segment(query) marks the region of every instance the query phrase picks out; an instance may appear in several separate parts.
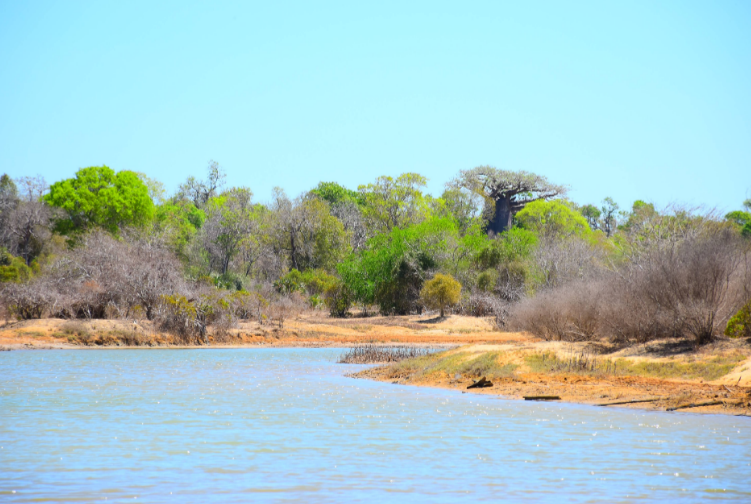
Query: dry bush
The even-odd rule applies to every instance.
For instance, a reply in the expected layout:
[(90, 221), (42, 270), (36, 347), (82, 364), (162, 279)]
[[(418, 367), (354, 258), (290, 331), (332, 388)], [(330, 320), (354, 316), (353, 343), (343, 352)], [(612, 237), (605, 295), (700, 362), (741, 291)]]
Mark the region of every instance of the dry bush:
[(25, 283), (9, 283), (4, 285), (0, 293), (0, 299), (8, 314), (20, 320), (37, 319), (41, 318), (51, 311), (53, 311), (59, 302), (59, 297), (52, 284), (46, 278), (37, 278)]
[(583, 238), (575, 237), (561, 238), (548, 236), (542, 238), (532, 254), (532, 279), (537, 289), (542, 290), (557, 287), (576, 280), (596, 278), (604, 269), (605, 258), (603, 249), (594, 245)]
[(646, 341), (657, 338), (692, 335), (698, 344), (704, 344), (721, 334), (730, 318), (746, 301), (751, 290), (751, 261), (746, 244), (728, 229), (720, 229), (713, 233), (696, 236), (669, 247), (657, 248), (641, 255), (619, 271), (613, 279), (611, 297), (614, 303), (608, 311), (607, 325), (611, 334), (618, 339), (629, 341)]
[(202, 325), (198, 317), (198, 311), (195, 305), (184, 296), (177, 294), (173, 295), (166, 295), (161, 298), (157, 312), (156, 321), (159, 328), (176, 336), (178, 342), (185, 344), (200, 343), (200, 337), (206, 335), (205, 326)]
[(35, 279), (27, 283), (6, 287), (3, 291), (2, 301), (8, 307), (15, 307), (15, 315), (22, 318), (37, 318), (48, 315), (64, 318), (97, 319), (127, 317), (143, 312), (148, 319), (152, 319), (161, 296), (186, 292), (179, 262), (158, 239), (124, 235), (123, 239), (117, 239), (102, 231), (95, 231), (79, 238), (75, 247), (65, 251)]
[(292, 294), (279, 296), (269, 303), (268, 310), (269, 315), (272, 321), (278, 324), (279, 329), (283, 329), (285, 321), (294, 318), (304, 311), (305, 307), (305, 301), (297, 292)]
[(557, 288), (545, 291), (533, 298), (527, 298), (512, 308), (511, 317), (511, 325), (515, 328), (528, 331), (546, 340), (571, 341), (584, 341), (593, 339), (598, 333), (601, 323), (602, 283), (594, 281), (576, 281)]
[(459, 304), (454, 308), (454, 312), (466, 315), (478, 317), (493, 317), (496, 327), (501, 328), (505, 328), (507, 324), (508, 310), (508, 303), (498, 297), (480, 290), (476, 290), (471, 292), (460, 300)]
[(534, 298), (524, 300), (512, 309), (512, 323), (517, 328), (527, 330), (543, 338), (570, 341), (580, 341), (605, 336), (622, 343), (649, 341), (655, 339), (690, 336), (699, 344), (705, 344), (721, 334), (729, 320), (747, 300), (751, 289), (751, 258), (747, 244), (728, 230), (717, 228), (693, 235), (679, 242), (671, 242), (670, 246), (655, 246), (631, 257), (631, 261), (611, 272), (601, 273), (599, 278), (571, 282), (542, 292)]

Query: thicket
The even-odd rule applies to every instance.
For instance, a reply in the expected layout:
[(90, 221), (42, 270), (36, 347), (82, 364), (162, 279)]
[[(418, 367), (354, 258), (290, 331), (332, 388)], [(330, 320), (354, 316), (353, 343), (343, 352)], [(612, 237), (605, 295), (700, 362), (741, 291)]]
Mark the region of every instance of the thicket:
[(509, 172), (486, 167), (462, 171), (438, 197), (423, 193), (427, 180), (416, 172), (381, 178), (352, 190), (328, 181), (293, 199), (276, 188), (269, 203), (258, 203), (248, 187), (226, 187), (226, 177), (218, 163), (210, 162), (205, 179), (189, 177), (174, 195), (166, 196), (160, 183), (141, 173), (92, 166), (48, 187), (41, 177), (0, 178), (0, 301), (8, 318), (146, 318), (190, 343), (206, 342), (209, 333), (219, 338), (244, 318), (279, 327), (305, 310), (325, 310), (334, 318), (368, 314), (405, 315), (432, 310), (492, 318), (500, 328), (527, 330), (546, 339), (574, 341), (608, 338), (625, 344), (669, 337), (690, 337), (700, 344), (722, 336), (749, 337), (751, 205), (723, 216), (674, 206), (660, 211), (647, 202), (637, 200), (627, 212), (608, 197), (600, 205), (579, 206), (563, 197), (566, 189), (534, 174)]

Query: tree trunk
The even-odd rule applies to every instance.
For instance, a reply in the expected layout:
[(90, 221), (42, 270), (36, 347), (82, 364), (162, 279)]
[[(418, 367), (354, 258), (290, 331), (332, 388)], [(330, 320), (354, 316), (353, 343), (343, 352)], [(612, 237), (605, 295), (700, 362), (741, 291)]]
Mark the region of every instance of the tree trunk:
[(498, 198), (495, 202), (495, 214), (493, 220), (489, 223), (488, 228), (489, 231), (493, 231), (495, 234), (499, 234), (511, 228), (513, 216), (510, 203), (510, 196)]

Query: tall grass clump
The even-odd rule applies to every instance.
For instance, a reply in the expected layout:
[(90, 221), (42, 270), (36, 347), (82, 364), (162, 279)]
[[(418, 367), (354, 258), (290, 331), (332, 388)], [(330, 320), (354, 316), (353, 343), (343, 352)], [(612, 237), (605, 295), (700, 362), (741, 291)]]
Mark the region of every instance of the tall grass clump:
[(353, 347), (339, 357), (338, 363), (355, 364), (386, 363), (392, 363), (424, 356), (444, 349), (423, 347), (405, 346), (382, 346), (370, 344), (366, 344)]

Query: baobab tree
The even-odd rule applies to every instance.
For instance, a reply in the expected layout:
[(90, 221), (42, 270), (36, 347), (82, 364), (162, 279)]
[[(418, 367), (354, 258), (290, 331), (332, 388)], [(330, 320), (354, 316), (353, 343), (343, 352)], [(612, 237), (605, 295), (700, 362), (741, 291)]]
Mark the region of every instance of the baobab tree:
[(516, 172), (498, 169), (488, 166), (481, 166), (470, 170), (462, 170), (459, 176), (452, 183), (476, 193), (484, 197), (487, 203), (493, 206), (492, 216), (489, 220), (487, 230), (498, 234), (512, 227), (513, 216), (530, 202), (545, 199), (549, 199), (566, 193), (567, 187), (549, 182), (544, 176), (522, 171)]

